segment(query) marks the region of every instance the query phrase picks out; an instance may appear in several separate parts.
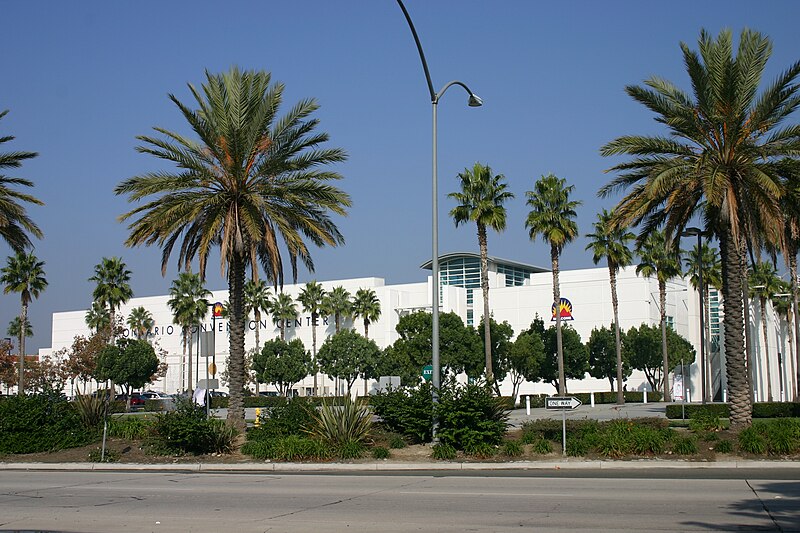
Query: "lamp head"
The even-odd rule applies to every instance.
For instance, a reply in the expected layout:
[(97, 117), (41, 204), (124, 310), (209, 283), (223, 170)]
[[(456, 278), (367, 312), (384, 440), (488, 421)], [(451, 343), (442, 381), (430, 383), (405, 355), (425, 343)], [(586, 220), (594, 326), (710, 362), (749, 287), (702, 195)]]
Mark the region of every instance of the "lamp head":
[(476, 95), (471, 93), (470, 93), (469, 97), (468, 104), (471, 107), (479, 107), (483, 105), (482, 99)]

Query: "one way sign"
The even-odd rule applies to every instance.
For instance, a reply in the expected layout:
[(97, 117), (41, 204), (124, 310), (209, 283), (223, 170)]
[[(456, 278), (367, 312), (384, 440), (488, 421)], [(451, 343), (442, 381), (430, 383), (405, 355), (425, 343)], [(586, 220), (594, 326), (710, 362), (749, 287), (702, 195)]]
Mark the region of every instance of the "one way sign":
[(545, 405), (546, 409), (561, 410), (574, 410), (583, 403), (574, 397), (550, 397), (545, 399)]

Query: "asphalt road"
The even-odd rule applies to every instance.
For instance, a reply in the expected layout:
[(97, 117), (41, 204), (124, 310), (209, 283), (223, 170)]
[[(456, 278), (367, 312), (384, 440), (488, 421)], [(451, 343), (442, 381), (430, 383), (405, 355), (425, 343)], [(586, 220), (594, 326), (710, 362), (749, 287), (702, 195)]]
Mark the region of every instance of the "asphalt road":
[(800, 483), (779, 472), (716, 472), (709, 478), (698, 477), (696, 471), (675, 469), (667, 472), (652, 472), (650, 477), (585, 472), (574, 475), (551, 475), (521, 472), (483, 475), (453, 475), (443, 472), (394, 475), (300, 474), (193, 474), (169, 472), (58, 472), (4, 471), (0, 477), (0, 531), (35, 531), (86, 532), (129, 531), (143, 532), (230, 531), (241, 533), (256, 531), (306, 532), (367, 531), (600, 531), (800, 531)]

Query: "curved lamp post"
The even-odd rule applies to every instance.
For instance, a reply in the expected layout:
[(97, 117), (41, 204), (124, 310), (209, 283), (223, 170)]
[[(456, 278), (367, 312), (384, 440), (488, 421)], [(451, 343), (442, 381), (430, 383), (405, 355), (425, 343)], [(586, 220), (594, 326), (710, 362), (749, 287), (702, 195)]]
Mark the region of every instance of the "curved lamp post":
[[(471, 91), (467, 85), (462, 82), (455, 80), (447, 83), (437, 94), (434, 90), (428, 67), (420, 41), (412, 21), (402, 1), (397, 0), (411, 30), (422, 64), (431, 99), (432, 109), (432, 251), (432, 361), (433, 370), (432, 374), (433, 396), (434, 404), (438, 399), (438, 390), (440, 386), (439, 331), (439, 287), (438, 234), (438, 191), (437, 158), (437, 110), (439, 100), (449, 88), (455, 85), (462, 87), (468, 94), (468, 105), (473, 108), (482, 106), (482, 100)], [(434, 438), (436, 433), (436, 423), (434, 423)]]

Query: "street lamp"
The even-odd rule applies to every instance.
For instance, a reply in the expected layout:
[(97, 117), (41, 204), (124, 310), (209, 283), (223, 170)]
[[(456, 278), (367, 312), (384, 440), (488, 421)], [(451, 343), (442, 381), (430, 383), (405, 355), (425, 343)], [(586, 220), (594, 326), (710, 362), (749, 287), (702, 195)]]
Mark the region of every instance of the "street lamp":
[[(414, 26), (409, 14), (401, 0), (397, 0), (411, 30), (422, 64), (431, 99), (432, 109), (432, 277), (433, 281), (432, 298), (432, 367), (433, 402), (437, 403), (440, 384), (439, 335), (439, 287), (438, 232), (438, 186), (437, 153), (437, 110), (439, 100), (451, 86), (457, 85), (463, 88), (468, 94), (468, 107), (480, 107), (483, 103), (481, 99), (471, 91), (467, 85), (460, 81), (455, 80), (447, 83), (437, 94), (434, 90), (428, 67), (421, 44)], [(436, 435), (436, 422), (434, 422), (433, 434)]]
[(705, 287), (703, 277), (703, 268), (702, 237), (706, 234), (697, 227), (689, 227), (682, 231), (681, 236), (697, 236), (698, 267), (699, 273), (700, 325), (700, 353), (702, 402), (704, 405), (708, 400), (708, 390), (706, 362), (705, 320)]

